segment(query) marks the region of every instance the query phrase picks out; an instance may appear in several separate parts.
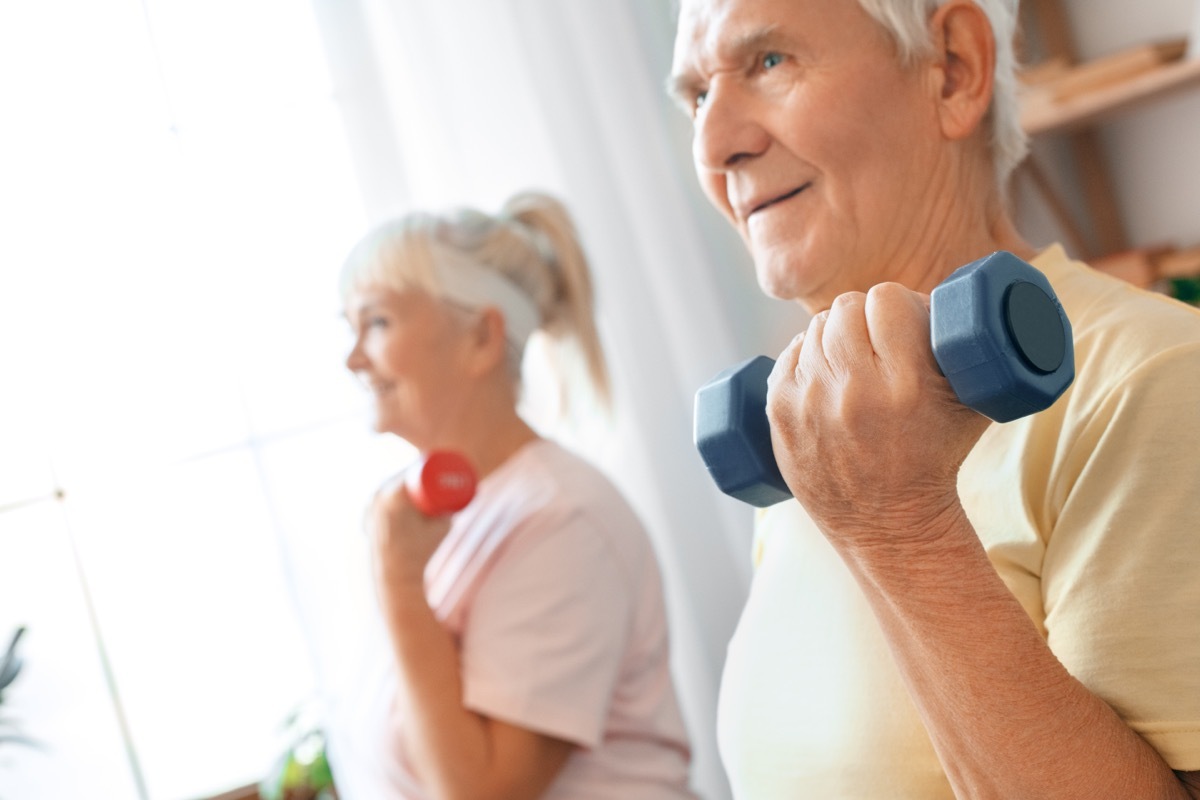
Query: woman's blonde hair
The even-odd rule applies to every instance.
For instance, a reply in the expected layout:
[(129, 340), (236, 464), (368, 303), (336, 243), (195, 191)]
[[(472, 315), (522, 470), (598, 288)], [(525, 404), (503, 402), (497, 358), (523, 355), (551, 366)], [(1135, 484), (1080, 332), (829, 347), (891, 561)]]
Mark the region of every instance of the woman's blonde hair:
[[(462, 303), (446, 285), (451, 281), (471, 280), (475, 269), (486, 270), (488, 283), (500, 278), (505, 295), (513, 289), (531, 305), (535, 318), (530, 326), (546, 336), (560, 381), (565, 381), (570, 360), (580, 358), (597, 397), (606, 408), (611, 403), (610, 384), (594, 315), (594, 297), (590, 267), (571, 216), (562, 202), (547, 193), (526, 190), (510, 198), (495, 216), (470, 208), (459, 208), (440, 214), (416, 212), (374, 228), (352, 249), (341, 274), (342, 301), (368, 286), (383, 286), (399, 291), (415, 287), (455, 305)], [(524, 335), (511, 336), (518, 320), (505, 318), (510, 335), (509, 368), (515, 385), (519, 385), (526, 341)], [(478, 299), (470, 304), (479, 308), (493, 303)], [(504, 303), (494, 303), (504, 313)]]

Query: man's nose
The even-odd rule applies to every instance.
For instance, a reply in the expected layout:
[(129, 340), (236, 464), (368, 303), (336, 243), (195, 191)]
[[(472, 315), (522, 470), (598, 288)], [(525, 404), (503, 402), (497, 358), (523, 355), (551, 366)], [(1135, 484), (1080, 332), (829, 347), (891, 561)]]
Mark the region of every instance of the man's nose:
[(741, 160), (761, 154), (769, 145), (770, 137), (758, 118), (758, 109), (753, 98), (740, 91), (736, 83), (718, 78), (711, 83), (702, 105), (696, 113), (694, 124), (693, 155), (696, 164), (706, 170), (717, 172), (727, 171)]

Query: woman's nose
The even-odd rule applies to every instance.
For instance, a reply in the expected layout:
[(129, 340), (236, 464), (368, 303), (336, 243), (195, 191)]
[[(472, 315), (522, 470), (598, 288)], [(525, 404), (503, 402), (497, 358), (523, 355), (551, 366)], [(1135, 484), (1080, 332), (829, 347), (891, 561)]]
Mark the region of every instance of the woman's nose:
[(345, 365), (349, 371), (356, 373), (361, 371), (367, 367), (369, 363), (362, 348), (362, 342), (360, 338), (356, 338), (352, 348), (345, 358)]

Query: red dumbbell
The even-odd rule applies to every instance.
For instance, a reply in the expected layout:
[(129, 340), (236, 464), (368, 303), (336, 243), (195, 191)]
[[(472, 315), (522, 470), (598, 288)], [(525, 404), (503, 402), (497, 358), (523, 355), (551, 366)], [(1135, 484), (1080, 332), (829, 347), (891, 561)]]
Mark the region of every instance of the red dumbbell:
[(463, 456), (451, 451), (431, 451), (423, 457), (420, 463), (409, 471), (406, 480), (407, 491), (415, 506), (427, 516), (437, 516), (459, 511), (471, 501), (475, 493), (476, 479), (473, 468)]

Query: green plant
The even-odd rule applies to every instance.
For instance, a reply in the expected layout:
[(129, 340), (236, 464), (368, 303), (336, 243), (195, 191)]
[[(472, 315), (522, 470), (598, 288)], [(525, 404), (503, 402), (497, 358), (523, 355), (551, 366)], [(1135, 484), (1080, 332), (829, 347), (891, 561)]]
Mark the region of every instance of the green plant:
[[(17, 646), (26, 630), (24, 626), (19, 626), (13, 634), (9, 644), (0, 661), (0, 708), (3, 704), (5, 693), (21, 672), (23, 663), (17, 651)], [(15, 723), (5, 718), (0, 718), (0, 744), (13, 743), (34, 744), (31, 740), (15, 732)]]
[(1170, 281), (1169, 292), (1172, 296), (1185, 302), (1196, 305), (1200, 305), (1200, 277), (1194, 277), (1192, 278), (1175, 278)]
[(324, 733), (307, 707), (301, 707), (290, 715), (284, 725), (285, 742), (283, 751), (259, 786), (259, 792), (263, 800), (337, 800), (337, 793), (329, 763), (326, 757)]

